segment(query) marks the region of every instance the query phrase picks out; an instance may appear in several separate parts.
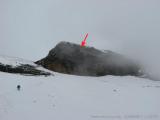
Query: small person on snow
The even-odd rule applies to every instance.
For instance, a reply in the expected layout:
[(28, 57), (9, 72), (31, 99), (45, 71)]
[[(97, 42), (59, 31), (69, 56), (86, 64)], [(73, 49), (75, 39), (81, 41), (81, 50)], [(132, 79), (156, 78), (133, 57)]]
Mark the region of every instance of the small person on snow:
[(21, 87), (20, 85), (17, 85), (17, 90), (20, 91)]

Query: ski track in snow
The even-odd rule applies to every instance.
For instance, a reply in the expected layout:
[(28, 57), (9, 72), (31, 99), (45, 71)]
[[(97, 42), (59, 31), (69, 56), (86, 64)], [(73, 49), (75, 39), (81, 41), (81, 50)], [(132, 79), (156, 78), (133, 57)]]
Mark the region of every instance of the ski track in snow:
[(2, 120), (6, 117), (7, 117), (11, 108), (10, 102), (9, 101), (6, 97), (5, 95), (0, 95), (0, 119)]

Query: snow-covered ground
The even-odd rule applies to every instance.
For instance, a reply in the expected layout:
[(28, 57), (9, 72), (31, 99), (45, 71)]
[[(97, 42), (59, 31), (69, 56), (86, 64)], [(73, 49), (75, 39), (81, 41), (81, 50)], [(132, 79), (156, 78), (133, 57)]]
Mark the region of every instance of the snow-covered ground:
[[(149, 120), (151, 119), (156, 120), (160, 119), (160, 81), (155, 81), (129, 76), (122, 77), (118, 76), (91, 77), (76, 76), (57, 73), (54, 73), (54, 76), (25, 76), (17, 74), (12, 74), (0, 72), (0, 120), (131, 120)], [(0, 56), (0, 63), (13, 66), (17, 66), (23, 64), (27, 64), (31, 65), (36, 66), (32, 61), (28, 61), (18, 58), (4, 56)], [(17, 89), (17, 85), (21, 85), (21, 89), (19, 92)], [(41, 67), (38, 68), (48, 72), (52, 72)]]
[[(37, 77), (33, 76), (26, 76), (6, 73), (0, 72), (0, 120), (160, 120), (160, 81), (153, 81), (145, 79), (128, 76), (124, 77), (104, 76), (106, 77), (87, 77), (68, 75), (57, 73), (53, 76), (45, 77), (41, 76)], [(16, 87), (18, 84), (21, 85), (21, 89), (19, 92)]]
[(0, 63), (1, 63), (5, 65), (10, 65), (14, 67), (19, 66), (25, 64), (32, 65), (33, 66), (37, 66), (34, 62), (27, 60), (21, 59), (23, 58), (12, 57), (4, 55), (0, 55)]
[[(52, 75), (53, 75), (53, 72), (44, 68), (39, 65), (36, 64), (32, 61), (27, 60), (20, 58), (8, 56), (2, 55), (0, 55), (0, 64), (5, 66), (8, 65), (12, 67), (13, 68), (14, 68), (24, 65), (29, 65), (33, 67), (34, 67), (35, 70), (40, 70), (42, 72), (46, 72), (46, 74), (49, 73)], [(0, 71), (4, 71), (2, 70), (0, 70)]]

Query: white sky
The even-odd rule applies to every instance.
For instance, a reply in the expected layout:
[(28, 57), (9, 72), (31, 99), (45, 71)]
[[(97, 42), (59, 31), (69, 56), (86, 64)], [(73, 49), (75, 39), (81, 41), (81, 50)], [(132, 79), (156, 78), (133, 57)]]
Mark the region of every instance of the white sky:
[[(58, 42), (63, 41), (69, 41), (77, 43), (80, 43), (83, 38), (87, 32), (89, 33), (88, 44), (90, 46), (94, 46), (100, 49), (108, 49), (124, 54), (140, 54), (137, 56), (141, 56), (143, 54), (158, 54), (160, 50), (159, 46), (160, 42), (160, 0), (0, 0), (0, 54), (19, 57), (24, 58), (31, 60), (37, 60), (47, 55), (49, 50), (55, 46)], [(150, 53), (149, 51), (154, 51)]]

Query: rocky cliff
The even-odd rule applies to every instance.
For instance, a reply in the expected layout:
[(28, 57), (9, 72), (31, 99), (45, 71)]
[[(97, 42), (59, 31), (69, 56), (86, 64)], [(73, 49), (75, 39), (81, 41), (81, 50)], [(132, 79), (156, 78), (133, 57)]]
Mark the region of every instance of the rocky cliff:
[(62, 73), (78, 75), (91, 76), (97, 76), (112, 75), (116, 75), (120, 76), (129, 75), (138, 76), (142, 75), (140, 66), (138, 64), (131, 60), (119, 54), (115, 53), (111, 51), (103, 51), (96, 49), (92, 47), (82, 47), (79, 45), (73, 43), (65, 42), (61, 42), (54, 47), (56, 48), (51, 49), (48, 55), (44, 58), (36, 62), (35, 63), (44, 67), (50, 70)]

